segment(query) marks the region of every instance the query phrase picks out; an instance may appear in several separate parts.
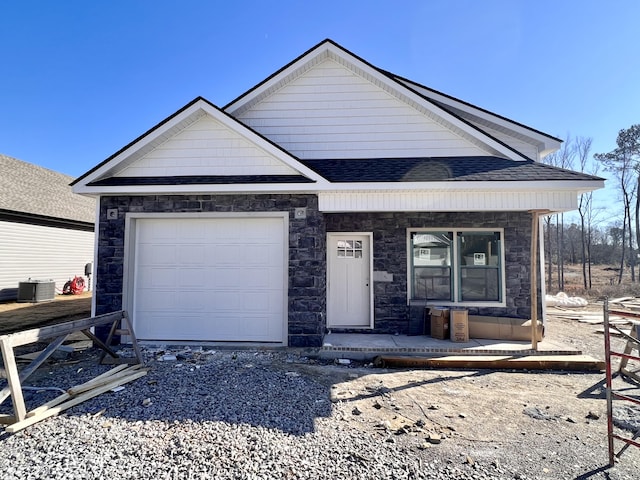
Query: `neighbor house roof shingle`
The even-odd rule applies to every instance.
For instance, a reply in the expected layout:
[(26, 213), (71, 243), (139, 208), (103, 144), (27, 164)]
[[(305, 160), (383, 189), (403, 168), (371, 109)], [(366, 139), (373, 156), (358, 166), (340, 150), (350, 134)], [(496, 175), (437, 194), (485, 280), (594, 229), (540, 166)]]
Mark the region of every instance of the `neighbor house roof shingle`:
[(4, 155), (0, 154), (0, 210), (33, 216), (87, 223), (95, 223), (95, 199), (73, 194), (70, 185), (73, 177), (38, 166)]
[(403, 158), (375, 159), (357, 159), (301, 160), (302, 163), (330, 181), (335, 183), (392, 182), (444, 182), (459, 181), (476, 182), (539, 181), (602, 180), (598, 177), (563, 169), (532, 161), (516, 161), (490, 156), (461, 157)]

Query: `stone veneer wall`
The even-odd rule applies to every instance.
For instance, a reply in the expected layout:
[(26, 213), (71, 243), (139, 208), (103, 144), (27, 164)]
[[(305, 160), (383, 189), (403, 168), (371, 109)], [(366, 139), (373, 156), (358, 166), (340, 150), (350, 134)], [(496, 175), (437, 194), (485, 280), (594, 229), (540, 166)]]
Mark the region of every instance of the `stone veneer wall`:
[(374, 282), (375, 333), (416, 333), (411, 324), (422, 321), (423, 306), (407, 306), (407, 228), (504, 228), (504, 241), (506, 268), (506, 307), (466, 307), (470, 314), (530, 318), (530, 251), (531, 215), (525, 212), (423, 213), (395, 213), (347, 213), (325, 214), (326, 232), (373, 232), (373, 271), (386, 271), (393, 275), (393, 282)]
[[(318, 212), (318, 204), (316, 195), (292, 194), (275, 195), (174, 195), (118, 196), (101, 198), (95, 293), (97, 315), (122, 309), (125, 214), (129, 212), (143, 213), (168, 212), (238, 212), (289, 211), (289, 221), (288, 346), (295, 347), (320, 346), (325, 327), (326, 295), (326, 265), (324, 217)], [(293, 210), (298, 207), (306, 207), (306, 219), (295, 219)], [(118, 219), (107, 219), (107, 209), (118, 209)], [(106, 338), (107, 332), (99, 329), (98, 334)]]

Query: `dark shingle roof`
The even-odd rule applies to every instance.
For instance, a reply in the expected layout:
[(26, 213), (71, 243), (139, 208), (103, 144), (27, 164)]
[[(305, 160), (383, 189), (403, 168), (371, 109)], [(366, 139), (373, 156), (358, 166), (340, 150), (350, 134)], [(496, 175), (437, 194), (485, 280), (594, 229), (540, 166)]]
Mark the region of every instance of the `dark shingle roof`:
[(93, 182), (88, 184), (92, 186), (128, 186), (151, 185), (195, 185), (218, 184), (251, 184), (260, 183), (267, 184), (290, 183), (311, 183), (315, 182), (301, 175), (231, 175), (227, 176), (217, 175), (215, 176), (176, 176), (154, 177), (111, 177)]
[(36, 216), (90, 223), (95, 222), (95, 199), (81, 196), (73, 193), (69, 185), (73, 178), (69, 176), (4, 155), (0, 154), (0, 210)]
[(469, 157), (396, 158), (374, 159), (359, 159), (301, 160), (302, 163), (332, 182), (338, 183), (351, 182), (359, 183), (368, 182), (445, 182), (458, 181), (477, 182), (534, 181), (601, 180), (601, 178), (532, 161), (516, 161), (490, 156), (473, 156)]

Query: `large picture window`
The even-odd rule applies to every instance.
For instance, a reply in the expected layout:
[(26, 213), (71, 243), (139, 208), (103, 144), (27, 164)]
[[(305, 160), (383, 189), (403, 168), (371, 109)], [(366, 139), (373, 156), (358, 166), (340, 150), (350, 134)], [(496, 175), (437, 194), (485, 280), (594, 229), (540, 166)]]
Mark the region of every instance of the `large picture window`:
[(501, 303), (503, 299), (502, 231), (442, 229), (444, 230), (418, 230), (409, 232), (410, 268), (410, 296), (412, 300), (436, 301), (446, 303)]

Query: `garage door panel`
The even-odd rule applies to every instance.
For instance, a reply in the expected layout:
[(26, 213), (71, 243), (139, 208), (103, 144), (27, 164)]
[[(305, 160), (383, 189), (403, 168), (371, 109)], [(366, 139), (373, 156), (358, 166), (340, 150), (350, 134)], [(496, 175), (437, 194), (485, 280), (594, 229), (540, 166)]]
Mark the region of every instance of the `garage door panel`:
[(259, 292), (248, 292), (244, 306), (244, 312), (249, 312), (253, 313), (262, 312), (269, 312), (275, 314), (282, 314), (282, 309), (279, 294), (278, 292), (266, 292), (263, 291)]
[(176, 303), (175, 307), (177, 308), (178, 312), (182, 312), (205, 311), (207, 306), (202, 302), (202, 292), (198, 291), (183, 290), (177, 294), (176, 299)]
[(239, 262), (247, 248), (245, 245), (231, 244), (217, 244), (214, 249), (214, 266), (233, 265), (238, 265)]
[(231, 290), (229, 291), (220, 290), (211, 292), (209, 296), (210, 300), (209, 306), (210, 310), (214, 310), (218, 312), (237, 312), (241, 310), (243, 302), (243, 297), (242, 293)]
[(238, 291), (244, 287), (245, 279), (246, 276), (238, 269), (231, 268), (227, 266), (228, 267), (214, 267), (212, 270), (212, 276), (210, 281), (213, 288), (219, 290), (227, 290)]
[(252, 218), (193, 218), (139, 219), (136, 226), (134, 326), (141, 340), (181, 340), (281, 342), (285, 339), (286, 311), (286, 293), (284, 244), (286, 240), (285, 221), (282, 217)]
[(138, 255), (140, 256), (139, 261), (141, 265), (175, 265), (177, 257), (175, 245), (160, 245), (142, 244), (138, 250)]
[(141, 311), (147, 311), (156, 312), (170, 309), (174, 309), (177, 296), (177, 292), (174, 290), (166, 289), (162, 289), (143, 289), (138, 292), (139, 293), (136, 305), (136, 312)]
[(194, 245), (178, 245), (174, 248), (176, 248), (177, 255), (177, 263), (181, 265), (201, 265), (203, 260), (206, 247), (200, 244), (196, 244)]
[(207, 270), (204, 268), (179, 268), (176, 273), (177, 279), (177, 286), (180, 288), (196, 288), (203, 289), (208, 281), (207, 276)]
[(139, 231), (137, 234), (139, 242), (144, 244), (151, 243), (155, 244), (170, 243), (175, 243), (178, 231), (176, 224), (169, 222), (164, 223), (158, 222), (146, 224), (144, 229)]
[(141, 286), (145, 288), (168, 287), (177, 287), (176, 276), (176, 268), (147, 267), (143, 267), (139, 271), (138, 279)]
[(282, 255), (282, 245), (269, 245), (261, 244), (248, 247), (244, 250), (245, 261), (247, 265), (254, 265), (259, 266), (268, 265), (272, 265), (276, 262), (281, 263)]

